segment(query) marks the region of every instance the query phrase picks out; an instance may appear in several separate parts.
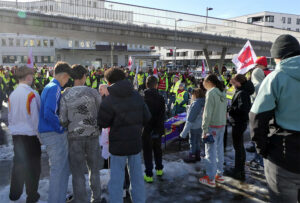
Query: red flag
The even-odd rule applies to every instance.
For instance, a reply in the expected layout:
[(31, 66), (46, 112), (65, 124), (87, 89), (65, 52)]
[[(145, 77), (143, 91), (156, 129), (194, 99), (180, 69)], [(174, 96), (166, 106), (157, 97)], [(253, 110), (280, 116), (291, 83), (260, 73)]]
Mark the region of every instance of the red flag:
[(157, 64), (157, 63), (155, 60), (153, 67), (153, 75), (158, 78)]
[(34, 68), (34, 65), (32, 53), (32, 48), (30, 48), (28, 56), (27, 65), (27, 67), (32, 68)]
[(254, 68), (256, 64), (255, 63), (257, 57), (251, 45), (250, 41), (247, 41), (247, 42), (243, 48), (239, 53), (239, 54), (235, 56), (232, 60), (232, 62), (236, 65), (238, 74), (245, 74), (250, 70)]
[(132, 57), (130, 55), (128, 62), (128, 68), (131, 72), (133, 62), (132, 61)]

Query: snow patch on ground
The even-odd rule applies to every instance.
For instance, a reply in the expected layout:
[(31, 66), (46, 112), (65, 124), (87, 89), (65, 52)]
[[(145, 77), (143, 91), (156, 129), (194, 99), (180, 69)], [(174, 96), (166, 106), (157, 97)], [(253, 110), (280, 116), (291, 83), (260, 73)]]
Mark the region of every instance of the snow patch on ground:
[(10, 145), (4, 145), (0, 146), (0, 160), (12, 160), (14, 155), (13, 152), (13, 145), (9, 144)]

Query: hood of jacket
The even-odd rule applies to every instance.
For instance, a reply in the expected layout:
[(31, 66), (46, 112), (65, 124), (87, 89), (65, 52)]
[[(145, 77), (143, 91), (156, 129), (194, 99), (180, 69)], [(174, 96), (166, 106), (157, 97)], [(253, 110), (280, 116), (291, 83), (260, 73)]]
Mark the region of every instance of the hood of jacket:
[(257, 84), (261, 84), (265, 77), (265, 74), (263, 70), (259, 68), (256, 68), (253, 72), (251, 76), (251, 80), (254, 86), (259, 85)]
[(245, 83), (239, 88), (237, 89), (241, 91), (242, 90), (246, 91), (249, 95), (251, 95), (255, 92), (255, 88), (253, 84), (249, 79), (246, 83)]
[(221, 92), (218, 88), (214, 88), (214, 90), (217, 96), (219, 96), (221, 101), (223, 101), (221, 102), (227, 101), (226, 96), (226, 92), (225, 91)]
[(296, 56), (294, 57), (293, 57), (286, 59), (282, 61), (281, 62), (281, 63), (276, 66), (276, 70), (282, 71), (288, 75), (292, 78), (297, 79), (295, 80), (300, 81), (300, 56)]
[(108, 88), (108, 92), (109, 90), (110, 95), (118, 97), (130, 97), (133, 93), (134, 89), (132, 84), (127, 80), (125, 79), (126, 80), (122, 80), (115, 83), (109, 87)]

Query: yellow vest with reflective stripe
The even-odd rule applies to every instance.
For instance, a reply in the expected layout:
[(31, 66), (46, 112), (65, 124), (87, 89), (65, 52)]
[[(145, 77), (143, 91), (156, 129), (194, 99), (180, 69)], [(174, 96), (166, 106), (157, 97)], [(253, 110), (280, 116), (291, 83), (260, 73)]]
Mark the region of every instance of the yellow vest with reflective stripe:
[(89, 87), (91, 87), (91, 83), (90, 76), (87, 76), (86, 81), (86, 85)]
[(170, 92), (176, 94), (177, 94), (179, 87), (181, 83), (181, 80), (177, 81), (175, 85), (172, 86)]
[(144, 84), (144, 79), (145, 75), (143, 74), (138, 74), (138, 85), (140, 86)]
[(97, 89), (98, 83), (97, 84), (97, 79), (94, 75), (93, 78), (92, 88)]
[(235, 90), (234, 86), (233, 86), (229, 88), (226, 93), (226, 98), (232, 100), (235, 92)]
[[(185, 91), (184, 91), (180, 93), (176, 96), (176, 104), (178, 104), (178, 105), (182, 103), (184, 100), (184, 94), (187, 92)], [(184, 104), (183, 107), (186, 107), (186, 104)]]

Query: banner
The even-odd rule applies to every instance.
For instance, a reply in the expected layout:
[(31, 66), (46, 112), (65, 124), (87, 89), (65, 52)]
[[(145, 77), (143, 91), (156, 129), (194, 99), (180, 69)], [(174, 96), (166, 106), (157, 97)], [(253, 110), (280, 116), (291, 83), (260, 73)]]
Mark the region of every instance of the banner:
[(31, 47), (28, 54), (27, 67), (30, 68), (34, 68), (34, 63), (32, 53), (32, 49)]
[(239, 53), (239, 54), (235, 56), (232, 60), (232, 61), (235, 65), (237, 68), (237, 73), (240, 74), (245, 74), (250, 70), (254, 68), (256, 64), (255, 63), (257, 57), (249, 40), (247, 42), (243, 48)]
[(157, 64), (156, 60), (155, 62), (154, 60), (153, 69), (153, 74), (157, 79), (158, 77)]
[(133, 63), (132, 58), (130, 55), (128, 62), (128, 67), (129, 71), (131, 71)]
[(204, 58), (202, 61), (202, 78), (205, 78), (206, 76), (206, 68)]

